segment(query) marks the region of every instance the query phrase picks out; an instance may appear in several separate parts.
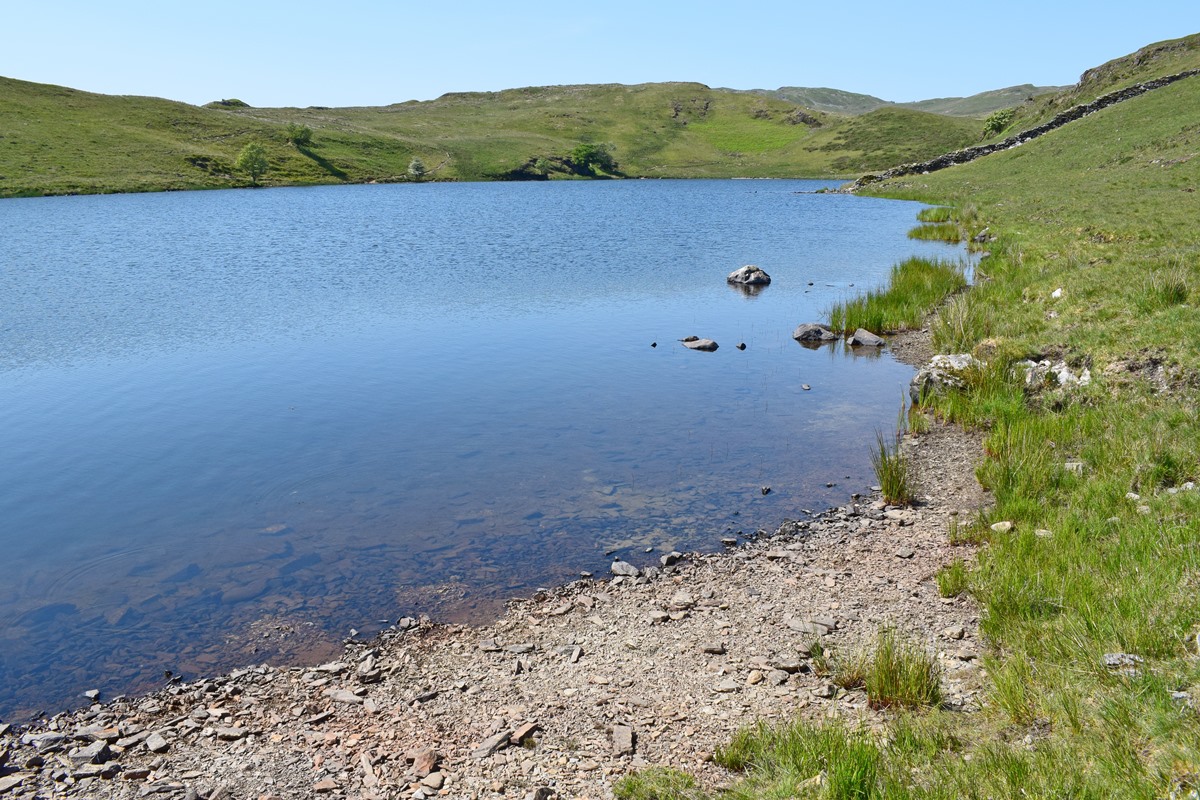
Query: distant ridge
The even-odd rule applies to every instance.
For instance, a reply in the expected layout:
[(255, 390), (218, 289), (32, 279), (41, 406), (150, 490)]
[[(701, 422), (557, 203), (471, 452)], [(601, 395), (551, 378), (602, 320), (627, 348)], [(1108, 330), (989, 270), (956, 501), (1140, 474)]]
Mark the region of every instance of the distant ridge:
[(857, 115), (864, 114), (885, 107), (907, 108), (948, 116), (982, 119), (997, 110), (1022, 104), (1042, 95), (1061, 92), (1070, 87), (1022, 85), (982, 92), (968, 97), (937, 98), (910, 102), (893, 102), (876, 97), (837, 89), (787, 86), (772, 90), (763, 89), (741, 90), (727, 89), (726, 91), (745, 92), (788, 101), (824, 112)]

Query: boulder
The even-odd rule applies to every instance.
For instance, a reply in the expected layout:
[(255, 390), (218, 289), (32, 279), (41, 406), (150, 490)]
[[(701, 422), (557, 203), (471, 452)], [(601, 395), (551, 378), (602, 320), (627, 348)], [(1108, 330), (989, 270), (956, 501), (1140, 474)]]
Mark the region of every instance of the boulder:
[(682, 344), (687, 348), (693, 350), (711, 352), (718, 349), (718, 345), (714, 340), (694, 336), (690, 336), (681, 340)]
[(746, 265), (729, 274), (727, 278), (727, 283), (751, 286), (763, 286), (771, 283), (771, 277), (762, 269), (754, 265)]
[(792, 338), (800, 342), (823, 343), (837, 340), (839, 337), (834, 333), (824, 326), (816, 323), (805, 323), (798, 326), (792, 334)]
[(968, 374), (984, 366), (984, 362), (978, 360), (969, 354), (934, 355), (929, 362), (919, 370), (910, 383), (909, 394), (913, 402), (918, 404), (923, 395), (938, 393), (948, 388), (966, 388)]
[(848, 339), (850, 346), (882, 347), (885, 343), (884, 339), (862, 328), (858, 328)]

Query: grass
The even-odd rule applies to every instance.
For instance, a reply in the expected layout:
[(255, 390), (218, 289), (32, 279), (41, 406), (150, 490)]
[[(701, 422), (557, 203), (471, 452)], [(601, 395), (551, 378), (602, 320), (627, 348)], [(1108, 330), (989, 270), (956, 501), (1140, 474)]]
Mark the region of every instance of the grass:
[(908, 231), (908, 238), (916, 240), (925, 240), (940, 241), (957, 244), (963, 240), (962, 232), (959, 226), (952, 222), (940, 222), (942, 223), (922, 224)]
[(887, 287), (835, 304), (828, 314), (830, 327), (835, 330), (852, 331), (861, 328), (877, 333), (894, 332), (921, 327), (927, 315), (951, 294), (965, 287), (966, 282), (961, 265), (945, 261), (913, 257), (893, 266)]
[(956, 559), (938, 571), (936, 578), (939, 594), (946, 599), (956, 597), (966, 592), (969, 584), (968, 572), (964, 562), (960, 559)]

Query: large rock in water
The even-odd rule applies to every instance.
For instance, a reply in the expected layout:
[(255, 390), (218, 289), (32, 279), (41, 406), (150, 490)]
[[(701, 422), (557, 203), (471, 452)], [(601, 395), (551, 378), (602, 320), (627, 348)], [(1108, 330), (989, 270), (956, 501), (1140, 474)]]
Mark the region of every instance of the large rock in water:
[(969, 374), (985, 365), (970, 354), (953, 354), (951, 355), (936, 355), (916, 373), (910, 384), (909, 394), (914, 403), (920, 403), (922, 396), (943, 391), (948, 388), (966, 388)]
[(884, 339), (860, 327), (848, 340), (849, 344), (853, 346), (882, 347), (885, 343)]
[(800, 342), (825, 342), (837, 340), (839, 337), (834, 333), (824, 326), (816, 323), (805, 323), (798, 326), (794, 331), (792, 335), (793, 339)]
[(770, 276), (760, 268), (754, 265), (746, 265), (731, 273), (727, 278), (728, 283), (745, 285), (750, 286), (762, 286), (770, 284), (771, 280)]
[(718, 345), (714, 340), (696, 337), (697, 336), (690, 336), (681, 340), (682, 345), (690, 349), (708, 352), (714, 351), (718, 349)]

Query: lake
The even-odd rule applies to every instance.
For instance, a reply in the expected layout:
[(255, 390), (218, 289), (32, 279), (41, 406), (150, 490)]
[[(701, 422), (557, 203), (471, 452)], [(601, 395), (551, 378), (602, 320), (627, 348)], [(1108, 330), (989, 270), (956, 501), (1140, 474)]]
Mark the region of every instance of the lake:
[[(638, 181), (354, 186), (0, 200), (0, 452), (0, 718), (18, 719), (79, 704), (88, 688), (111, 695), (161, 686), (165, 671), (190, 677), (249, 663), (327, 658), (354, 629), (366, 636), (401, 616), (425, 613), (444, 621), (486, 620), (509, 599), (592, 572), (606, 575), (612, 555), (647, 564), (664, 551), (720, 548), (720, 538), (762, 530), (840, 501), (874, 483), (867, 453), (877, 429), (892, 429), (912, 370), (881, 353), (853, 354), (839, 343), (810, 351), (790, 339), (796, 324), (820, 320), (832, 302), (883, 283), (893, 263), (913, 254), (959, 258), (959, 248), (907, 239), (918, 204), (813, 192), (833, 182), (757, 181)], [(756, 296), (728, 287), (724, 276), (745, 263), (761, 265), (775, 280)], [(677, 341), (690, 334), (717, 340), (716, 353), (689, 352)]]

